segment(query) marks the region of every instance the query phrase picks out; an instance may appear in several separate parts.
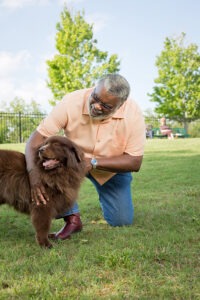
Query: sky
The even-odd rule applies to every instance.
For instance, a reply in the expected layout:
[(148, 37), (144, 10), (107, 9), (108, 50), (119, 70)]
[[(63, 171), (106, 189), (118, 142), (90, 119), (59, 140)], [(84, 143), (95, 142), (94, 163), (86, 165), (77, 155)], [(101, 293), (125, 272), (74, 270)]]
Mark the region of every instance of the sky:
[(84, 10), (86, 22), (93, 24), (94, 38), (98, 41), (97, 46), (99, 50), (108, 52), (109, 56), (116, 53), (121, 62), (120, 74), (128, 80), (131, 86), (131, 95), (144, 111), (155, 108), (155, 104), (151, 102), (147, 93), (151, 93), (154, 85), (154, 80), (157, 76), (157, 69), (155, 65), (156, 58), (163, 50), (166, 37), (174, 38), (180, 36), (182, 32), (186, 32), (186, 44), (195, 43), (200, 47), (200, 0), (122, 0), (76, 0), (72, 1), (54, 0), (0, 0), (0, 107), (2, 111), (2, 103), (12, 101), (16, 97), (23, 98), (28, 104), (32, 99), (40, 104), (41, 109), (48, 113), (52, 108), (48, 101), (52, 96), (51, 92), (46, 83), (48, 78), (46, 60), (53, 58), (56, 52), (55, 45), (56, 25), (60, 20), (60, 15), (65, 4), (75, 13)]

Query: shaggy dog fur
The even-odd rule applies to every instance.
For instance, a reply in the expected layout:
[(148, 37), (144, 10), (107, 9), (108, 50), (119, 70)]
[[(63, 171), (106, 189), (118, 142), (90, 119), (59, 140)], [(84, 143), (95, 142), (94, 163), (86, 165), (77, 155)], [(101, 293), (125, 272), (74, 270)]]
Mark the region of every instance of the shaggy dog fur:
[(24, 154), (16, 151), (6, 150), (0, 150), (0, 204), (7, 204), (13, 207), (20, 212), (30, 214), (32, 222), (36, 232), (36, 240), (40, 246), (50, 248), (52, 245), (48, 239), (48, 235), (50, 228), (52, 219), (61, 214), (72, 207), (77, 197), (81, 182), (85, 175), (85, 171), (84, 154), (74, 143), (65, 137), (57, 136), (53, 136), (45, 140), (44, 144), (40, 145), (35, 154), (35, 158), (36, 168), (41, 181), (44, 186), (49, 197), (49, 200), (46, 205), (42, 204), (38, 206), (31, 201), (31, 194), (28, 174), (26, 168), (26, 163)]

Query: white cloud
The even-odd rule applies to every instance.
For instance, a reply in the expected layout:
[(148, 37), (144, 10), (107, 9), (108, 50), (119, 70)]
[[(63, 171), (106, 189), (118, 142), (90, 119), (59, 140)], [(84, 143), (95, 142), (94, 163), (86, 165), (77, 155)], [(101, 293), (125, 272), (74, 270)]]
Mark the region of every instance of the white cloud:
[(7, 97), (10, 93), (11, 95), (14, 88), (14, 86), (11, 80), (9, 79), (1, 79), (0, 82), (0, 102), (2, 101), (6, 101), (7, 99)]
[(29, 63), (30, 58), (31, 60), (31, 55), (27, 50), (23, 50), (19, 52), (14, 54), (9, 52), (5, 52), (5, 51), (0, 52), (0, 78), (4, 78), (7, 76), (11, 76), (15, 74), (16, 72), (22, 68), (25, 68)]
[(34, 5), (44, 5), (49, 4), (50, 0), (2, 0), (0, 4), (0, 6), (11, 9), (15, 9), (25, 7), (23, 6)]
[[(31, 65), (31, 54), (26, 50), (24, 50), (14, 54), (6, 52), (0, 52), (0, 103), (5, 102), (9, 103), (11, 101), (16, 97), (22, 98), (28, 103), (33, 99), (40, 104), (43, 109), (48, 112), (51, 108), (47, 101), (52, 97), (51, 91), (47, 88), (45, 79), (46, 75), (46, 65), (43, 59), (39, 64), (35, 65)], [(31, 75), (31, 78), (28, 76)]]
[(83, 2), (86, 0), (59, 0), (59, 4), (62, 5), (67, 5), (68, 6), (78, 4)]
[(85, 1), (86, 0), (1, 0), (0, 6), (11, 9), (15, 9), (25, 7), (23, 6), (38, 5), (46, 5), (51, 3), (51, 1), (55, 2), (57, 1), (59, 6), (60, 5), (63, 6), (63, 5), (72, 6), (79, 4)]
[(34, 100), (41, 105), (41, 106), (44, 110), (49, 111), (51, 108), (48, 102), (48, 100), (52, 98), (52, 94), (50, 90), (47, 88), (45, 80), (41, 79), (39, 79), (34, 82), (31, 82), (25, 83), (20, 86), (14, 90), (15, 96), (23, 98), (28, 104), (31, 100)]
[(104, 29), (107, 25), (109, 21), (110, 23), (111, 17), (105, 14), (101, 14), (95, 13), (96, 14), (91, 14), (85, 15), (85, 18), (88, 23), (93, 24), (93, 32), (96, 33), (102, 31), (102, 29)]
[[(93, 29), (94, 33), (98, 32), (105, 28), (108, 24), (112, 22), (112, 20), (113, 16), (106, 14), (99, 13), (87, 14), (85, 10), (85, 19), (89, 24), (93, 24)], [(75, 13), (78, 11), (81, 11), (82, 13), (82, 9), (78, 7), (80, 3), (87, 2), (87, 0), (59, 0), (59, 2), (61, 5), (65, 5), (65, 3), (70, 10)]]
[(48, 113), (51, 109), (51, 105), (47, 101), (52, 98), (52, 94), (50, 90), (47, 88), (45, 80), (41, 79), (31, 82), (21, 82), (17, 84), (9, 79), (9, 78), (2, 80), (1, 80), (0, 83), (0, 108), (3, 109), (2, 104), (4, 102), (9, 103), (9, 102), (14, 100), (15, 97), (21, 98), (25, 100), (26, 103), (30, 103), (32, 99), (33, 100), (40, 104), (41, 108)]

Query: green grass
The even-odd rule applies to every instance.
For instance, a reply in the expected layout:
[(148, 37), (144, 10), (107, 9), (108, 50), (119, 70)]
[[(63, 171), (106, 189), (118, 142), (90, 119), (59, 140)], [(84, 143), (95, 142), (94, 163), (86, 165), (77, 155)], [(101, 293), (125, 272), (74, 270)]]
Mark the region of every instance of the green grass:
[[(34, 230), (30, 222), (29, 218), (5, 206), (0, 206), (0, 299), (79, 299), (83, 300), (90, 299), (142, 299), (178, 299), (183, 300), (200, 299), (200, 171), (200, 139), (156, 140), (147, 140), (145, 155), (141, 171), (135, 174), (132, 188), (134, 197), (135, 213), (134, 226), (112, 228), (103, 221), (95, 189), (88, 180), (85, 180), (80, 192), (79, 202), (84, 228), (82, 232), (72, 236), (70, 240), (54, 243), (54, 248), (50, 250), (40, 249), (36, 244), (34, 238)], [(53, 220), (52, 230), (58, 230), (63, 224), (63, 220)], [(25, 145), (1, 145), (1, 148), (14, 148), (23, 151)]]

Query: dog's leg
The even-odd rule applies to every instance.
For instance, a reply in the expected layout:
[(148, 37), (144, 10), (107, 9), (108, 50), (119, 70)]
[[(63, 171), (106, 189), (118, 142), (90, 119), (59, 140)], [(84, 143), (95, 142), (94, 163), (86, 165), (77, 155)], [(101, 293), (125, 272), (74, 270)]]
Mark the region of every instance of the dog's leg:
[(41, 247), (50, 248), (52, 247), (52, 245), (48, 239), (48, 234), (50, 229), (52, 217), (51, 208), (47, 205), (42, 205), (38, 206), (34, 205), (31, 210), (31, 215), (32, 223), (35, 229), (36, 233), (36, 240), (37, 242)]

